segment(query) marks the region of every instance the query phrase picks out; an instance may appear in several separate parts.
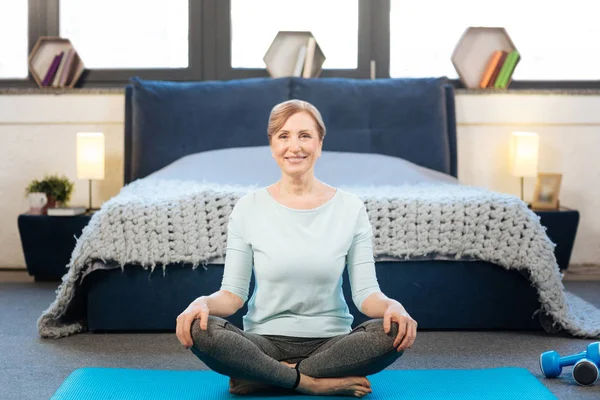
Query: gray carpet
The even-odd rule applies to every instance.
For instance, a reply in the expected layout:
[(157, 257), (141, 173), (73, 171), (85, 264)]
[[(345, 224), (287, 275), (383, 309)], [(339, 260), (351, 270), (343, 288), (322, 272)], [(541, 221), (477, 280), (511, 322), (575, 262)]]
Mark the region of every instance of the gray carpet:
[[(56, 284), (46, 283), (0, 283), (0, 399), (15, 400), (49, 399), (66, 377), (75, 369), (88, 366), (155, 369), (202, 369), (206, 368), (193, 354), (180, 346), (174, 334), (95, 334), (85, 333), (57, 340), (42, 339), (38, 337), (35, 323), (41, 312), (49, 306), (55, 295)], [(553, 349), (564, 355), (582, 351), (592, 341), (586, 340), (552, 336), (541, 332), (420, 332), (413, 348), (395, 363), (391, 369), (478, 368), (510, 366), (527, 368), (560, 399), (600, 399), (600, 382), (592, 387), (580, 387), (571, 379), (568, 367), (560, 378), (549, 380), (542, 377), (539, 368), (538, 359), (541, 352)], [(567, 289), (600, 308), (600, 281), (588, 282), (573, 281), (564, 283)]]

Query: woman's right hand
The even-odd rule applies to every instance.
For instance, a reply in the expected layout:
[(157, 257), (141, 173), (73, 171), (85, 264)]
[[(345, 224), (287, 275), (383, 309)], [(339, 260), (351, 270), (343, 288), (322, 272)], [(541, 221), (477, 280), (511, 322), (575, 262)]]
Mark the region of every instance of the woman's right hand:
[(191, 336), (191, 326), (195, 319), (200, 319), (199, 323), (202, 330), (206, 330), (209, 316), (209, 309), (206, 297), (202, 296), (193, 301), (177, 318), (176, 334), (179, 341), (187, 350), (193, 346), (193, 340)]

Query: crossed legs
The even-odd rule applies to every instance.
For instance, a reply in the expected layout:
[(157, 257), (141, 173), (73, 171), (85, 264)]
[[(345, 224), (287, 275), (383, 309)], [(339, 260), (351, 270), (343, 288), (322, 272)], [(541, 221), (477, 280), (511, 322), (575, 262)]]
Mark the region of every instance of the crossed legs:
[(392, 363), (404, 353), (398, 352), (393, 348), (393, 343), (398, 331), (398, 324), (393, 321), (389, 334), (384, 332), (382, 319), (372, 319), (359, 325), (348, 334), (332, 338), (319, 347), (306, 358), (298, 363), (297, 368), (301, 373), (313, 377), (320, 377), (367, 376), (380, 372)]
[[(208, 327), (206, 331), (201, 330), (197, 319), (192, 325), (191, 332), (194, 343), (192, 352), (214, 371), (233, 378), (283, 388), (302, 389), (307, 381), (300, 383), (301, 375), (314, 378), (365, 377), (378, 372), (390, 365), (402, 354), (393, 348), (393, 342), (398, 330), (397, 324), (393, 322), (391, 331), (386, 335), (383, 329), (383, 319), (370, 320), (358, 326), (350, 333), (325, 339), (307, 354), (300, 356), (300, 360), (296, 365), (279, 362), (283, 357), (282, 351), (266, 337), (245, 332), (220, 317), (209, 316)], [(355, 385), (368, 385), (368, 381), (364, 378), (362, 382), (352, 381)]]

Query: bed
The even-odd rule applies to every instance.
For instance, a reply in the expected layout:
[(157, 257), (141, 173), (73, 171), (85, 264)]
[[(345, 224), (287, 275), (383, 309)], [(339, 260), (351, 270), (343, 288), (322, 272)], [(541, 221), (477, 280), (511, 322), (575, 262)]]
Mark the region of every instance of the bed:
[[(405, 187), (403, 194), (417, 188), (414, 197), (423, 196), (423, 188), (440, 183), (439, 197), (453, 188), (467, 194), (461, 213), (475, 221), (486, 203), (476, 200), (491, 194), (483, 190), (464, 187), (457, 180), (457, 152), (454, 92), (444, 78), (359, 80), (345, 79), (262, 78), (220, 82), (158, 82), (133, 78), (125, 93), (125, 187), (121, 193), (102, 207), (79, 240), (55, 301), (37, 322), (42, 337), (58, 337), (86, 330), (93, 332), (138, 332), (175, 331), (175, 317), (196, 297), (218, 291), (223, 273), (222, 242), (227, 214), (238, 195), (253, 185), (260, 188), (278, 180), (277, 169), (268, 152), (266, 132), (267, 118), (272, 105), (291, 98), (307, 99), (321, 111), (327, 128), (323, 157), (317, 162), (316, 176), (325, 182), (362, 193), (369, 204), (371, 222), (380, 225), (381, 204), (369, 199), (369, 194)], [(481, 257), (481, 252), (444, 252), (434, 248), (420, 253), (383, 252), (380, 246), (376, 256), (376, 270), (381, 289), (387, 295), (401, 302), (418, 322), (420, 329), (541, 330), (556, 333), (568, 325), (556, 322), (564, 309), (564, 298), (552, 310), (550, 297), (562, 296), (559, 271), (547, 236), (537, 233), (536, 269), (526, 267), (526, 255), (505, 254), (514, 261), (506, 262), (495, 253)], [(166, 244), (160, 241), (160, 231), (170, 229), (171, 225), (158, 226), (145, 207), (119, 208), (125, 198), (163, 203), (163, 207), (180, 207), (171, 194), (198, 184), (194, 197), (187, 197), (192, 211), (171, 212), (184, 225), (198, 216), (200, 206), (215, 205), (212, 223), (202, 227), (213, 233), (199, 240), (193, 230), (184, 233), (183, 245), (196, 244), (187, 257), (167, 262), (159, 248), (176, 245), (174, 240)], [(110, 223), (104, 231), (116, 232), (128, 223), (135, 233), (136, 219), (154, 227), (146, 235), (123, 236), (110, 242), (122, 244), (141, 236), (156, 241), (142, 257), (131, 246), (126, 257), (111, 259), (111, 253), (94, 247), (94, 229)], [(520, 212), (525, 228), (514, 222), (511, 227), (523, 230), (504, 240), (517, 245), (526, 232), (540, 231), (539, 218), (514, 196), (495, 194), (506, 212)], [(352, 303), (348, 285), (342, 285), (355, 325), (368, 319)], [(375, 240), (393, 243), (400, 240), (389, 226), (384, 230), (378, 226)], [(227, 319), (241, 328), (247, 305)], [(231, 189), (221, 197), (210, 184)], [(414, 198), (402, 206), (424, 209)], [(402, 203), (397, 197), (384, 199), (388, 206)], [(463, 224), (463, 231), (480, 229), (468, 221)], [(491, 205), (486, 212), (493, 218), (499, 207)], [(450, 220), (439, 229), (455, 229)], [(165, 184), (147, 185), (154, 180)], [(342, 282), (349, 282), (345, 272)]]

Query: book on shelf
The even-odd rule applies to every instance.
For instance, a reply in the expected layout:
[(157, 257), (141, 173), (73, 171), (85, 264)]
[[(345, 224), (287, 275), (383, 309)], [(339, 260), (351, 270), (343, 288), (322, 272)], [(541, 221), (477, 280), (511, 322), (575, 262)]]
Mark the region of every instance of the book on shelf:
[(76, 206), (72, 207), (65, 207), (47, 208), (47, 216), (74, 216), (83, 214), (86, 212), (87, 208), (83, 206)]
[(308, 40), (305, 61), (302, 76), (304, 78), (311, 78), (313, 74), (313, 68), (316, 46), (316, 42), (315, 38), (311, 36)]
[(65, 84), (63, 85), (68, 86), (74, 83), (73, 80), (76, 78), (80, 64), (81, 58), (80, 60), (79, 54), (75, 51), (74, 51), (71, 59), (69, 64), (65, 67), (67, 67), (67, 74), (65, 78)]
[(512, 68), (511, 72), (509, 73), (508, 80), (505, 87), (508, 87), (512, 81), (513, 73), (514, 75), (514, 70), (519, 62), (521, 58), (519, 54), (513, 67)]
[(493, 52), (491, 56), (485, 69), (479, 84), (480, 88), (487, 88), (495, 70), (499, 63), (502, 57), (503, 51), (498, 50)]
[(515, 69), (520, 60), (520, 53), (516, 50), (509, 51), (501, 50), (495, 50), (490, 56), (480, 79), (479, 88), (485, 88), (506, 89), (512, 81), (512, 77)]
[(519, 57), (518, 51), (514, 50), (509, 53), (506, 57), (506, 59), (494, 84), (494, 87), (500, 89), (505, 89), (509, 79), (513, 71), (517, 61)]
[(73, 48), (67, 50), (60, 64), (55, 77), (54, 81), (52, 85), (54, 87), (64, 87), (66, 72), (68, 71), (71, 61), (74, 50)]
[(50, 65), (42, 82), (42, 86), (46, 87), (47, 86), (51, 86), (59, 66), (64, 55), (64, 51), (62, 51), (56, 55), (53, 59)]
[(514, 50), (508, 54), (505, 62), (500, 73), (495, 85), (496, 88), (504, 89), (508, 87), (508, 83), (511, 81), (512, 75), (516, 66), (520, 59), (520, 55), (518, 51)]
[(501, 54), (497, 64), (495, 66), (493, 72), (489, 81), (487, 85), (487, 88), (494, 88), (495, 83), (498, 77), (502, 67), (508, 55), (508, 51), (501, 51)]
[(58, 84), (61, 72), (64, 67), (66, 59), (66, 52), (61, 59), (59, 63), (58, 67), (51, 82), (50, 82), (48, 86), (57, 87), (58, 87)]
[(47, 70), (41, 85), (44, 87), (62, 88), (70, 85), (77, 75), (80, 64), (80, 59), (76, 51), (72, 48), (55, 55)]
[(296, 63), (293, 72), (292, 71), (292, 76), (297, 77), (301, 77), (302, 75), (303, 68), (305, 61), (307, 49), (307, 45), (303, 45), (299, 48)]

